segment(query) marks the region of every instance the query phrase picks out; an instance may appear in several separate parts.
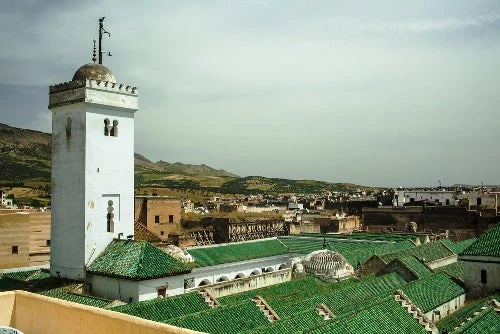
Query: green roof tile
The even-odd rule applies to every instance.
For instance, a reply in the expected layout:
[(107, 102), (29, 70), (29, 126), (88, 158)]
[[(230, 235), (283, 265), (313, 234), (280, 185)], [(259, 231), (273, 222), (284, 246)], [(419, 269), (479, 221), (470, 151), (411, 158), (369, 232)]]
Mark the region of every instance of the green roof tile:
[(239, 243), (225, 244), (221, 244), (214, 246), (187, 249), (188, 253), (193, 257), (197, 265), (201, 267), (210, 266), (221, 264), (272, 256), (289, 253), (288, 248), (275, 238), (270, 240), (252, 241)]
[(424, 313), (428, 312), (460, 295), (465, 293), (465, 289), (448, 276), (444, 274), (436, 273), (410, 283), (402, 288), (403, 292), (407, 295), (409, 299), (413, 301)]
[(403, 257), (398, 257), (398, 260), (404, 265), (419, 278), (422, 278), (432, 273), (430, 269), (424, 265), (421, 261), (414, 256), (401, 256)]
[(69, 301), (85, 305), (103, 308), (108, 305), (113, 301), (111, 300), (72, 292), (72, 290), (76, 288), (78, 284), (72, 284), (67, 286), (42, 291), (38, 292), (39, 294), (51, 297)]
[(187, 266), (146, 241), (120, 240), (114, 239), (107, 247), (94, 261), (87, 269), (88, 272), (105, 276), (119, 277), (133, 280), (148, 279), (171, 276), (189, 272), (191, 271)]
[(406, 309), (402, 307), (395, 301), (393, 296), (389, 296), (382, 302), (371, 308), (337, 317), (314, 329), (307, 332), (320, 334), (325, 333), (341, 334), (350, 333), (372, 333), (383, 334), (406, 333), (427, 333), (424, 327), (408, 313)]
[(253, 329), (270, 323), (264, 315), (252, 301), (246, 301), (235, 305), (218, 307), (205, 311), (186, 315), (166, 322), (174, 326), (187, 328), (198, 331), (209, 333), (226, 333), (231, 334)]
[(50, 277), (50, 273), (38, 269), (36, 270), (32, 270), (15, 272), (3, 273), (2, 277), (14, 280), (26, 282), (36, 280), (45, 279)]
[(452, 332), (454, 334), (459, 334), (463, 333), (470, 334), (496, 334), (500, 333), (500, 315), (496, 312), (492, 306), (490, 306), (483, 310), (478, 314), (473, 317), (473, 318), (457, 329)]
[(382, 253), (381, 258), (387, 263), (397, 258), (408, 256), (414, 256), (421, 260), (425, 262), (431, 262), (440, 259), (455, 255), (447, 246), (440, 241), (426, 243), (415, 247), (414, 247), (401, 250), (394, 252), (383, 254)]
[(459, 260), (455, 262), (445, 266), (441, 267), (435, 269), (435, 272), (440, 273), (444, 273), (451, 277), (453, 277), (463, 282), (464, 280), (464, 266), (462, 261)]
[(475, 238), (471, 238), (458, 242), (454, 242), (449, 239), (443, 239), (442, 242), (452, 250), (455, 254), (459, 254), (478, 239)]
[(500, 222), (491, 229), (484, 234), (462, 252), (461, 255), (478, 256), (485, 256), (500, 257)]
[(185, 315), (211, 309), (202, 299), (196, 291), (191, 293), (169, 297), (164, 299), (160, 298), (141, 302), (137, 302), (110, 308), (111, 310), (135, 316), (154, 321), (163, 322)]
[(463, 307), (447, 316), (438, 322), (436, 324), (441, 333), (444, 330), (446, 330), (450, 333), (454, 328), (459, 326), (461, 323), (465, 322), (468, 318), (472, 317), (474, 313), (480, 310), (486, 304), (493, 299), (500, 300), (500, 294), (496, 294), (485, 297), (472, 301), (468, 301)]

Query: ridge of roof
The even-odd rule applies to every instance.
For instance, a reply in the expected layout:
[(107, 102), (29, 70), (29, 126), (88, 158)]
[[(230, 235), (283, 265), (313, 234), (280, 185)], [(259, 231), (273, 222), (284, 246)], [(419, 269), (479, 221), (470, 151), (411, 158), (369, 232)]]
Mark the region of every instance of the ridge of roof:
[(460, 255), (471, 256), (485, 256), (500, 257), (500, 223), (497, 223), (494, 227), (481, 236), (474, 242), (471, 245), (464, 249)]

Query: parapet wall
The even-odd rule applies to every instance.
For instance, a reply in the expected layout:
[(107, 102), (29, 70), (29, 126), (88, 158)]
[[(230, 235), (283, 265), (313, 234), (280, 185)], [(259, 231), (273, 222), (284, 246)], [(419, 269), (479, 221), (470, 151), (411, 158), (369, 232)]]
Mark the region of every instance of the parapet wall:
[(211, 294), (217, 298), (238, 293), (256, 289), (268, 286), (285, 282), (291, 280), (291, 269), (285, 269), (259, 275), (245, 277), (227, 282), (223, 282), (201, 287), (200, 289), (209, 290)]
[(120, 313), (48, 297), (23, 291), (8, 292), (0, 293), (0, 325), (14, 327), (27, 334), (43, 334), (48, 333), (55, 334), (72, 333), (76, 334), (91, 333), (122, 334), (155, 334), (164, 333), (187, 334), (199, 332), (147, 320)]

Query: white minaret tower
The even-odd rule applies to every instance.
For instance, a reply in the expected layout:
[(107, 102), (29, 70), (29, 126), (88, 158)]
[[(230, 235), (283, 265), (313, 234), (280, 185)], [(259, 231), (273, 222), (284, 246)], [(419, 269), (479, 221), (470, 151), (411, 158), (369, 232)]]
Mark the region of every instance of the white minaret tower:
[(51, 276), (81, 280), (85, 280), (85, 269), (104, 249), (113, 238), (130, 236), (134, 234), (134, 114), (138, 109), (138, 88), (117, 83), (112, 73), (105, 66), (93, 63), (81, 66), (74, 75), (72, 81), (51, 86), (49, 96), (49, 108), (52, 112), (52, 211), (51, 234)]

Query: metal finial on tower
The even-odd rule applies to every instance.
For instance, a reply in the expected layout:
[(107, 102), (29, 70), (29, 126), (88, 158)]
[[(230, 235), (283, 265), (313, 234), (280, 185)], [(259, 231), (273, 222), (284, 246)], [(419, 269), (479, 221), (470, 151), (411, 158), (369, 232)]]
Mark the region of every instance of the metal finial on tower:
[[(98, 52), (98, 56), (99, 60), (98, 64), (102, 65), (102, 54), (106, 52), (106, 51), (102, 51), (102, 38), (103, 34), (108, 34), (109, 38), (110, 37), (110, 33), (104, 29), (103, 24), (105, 17), (101, 17), (99, 20), (99, 43), (98, 48), (99, 48)], [(110, 52), (107, 52), (108, 57), (109, 56), (112, 56)]]
[(96, 41), (94, 38), (93, 43), (93, 55), (92, 60), (95, 65), (97, 59), (96, 56)]

